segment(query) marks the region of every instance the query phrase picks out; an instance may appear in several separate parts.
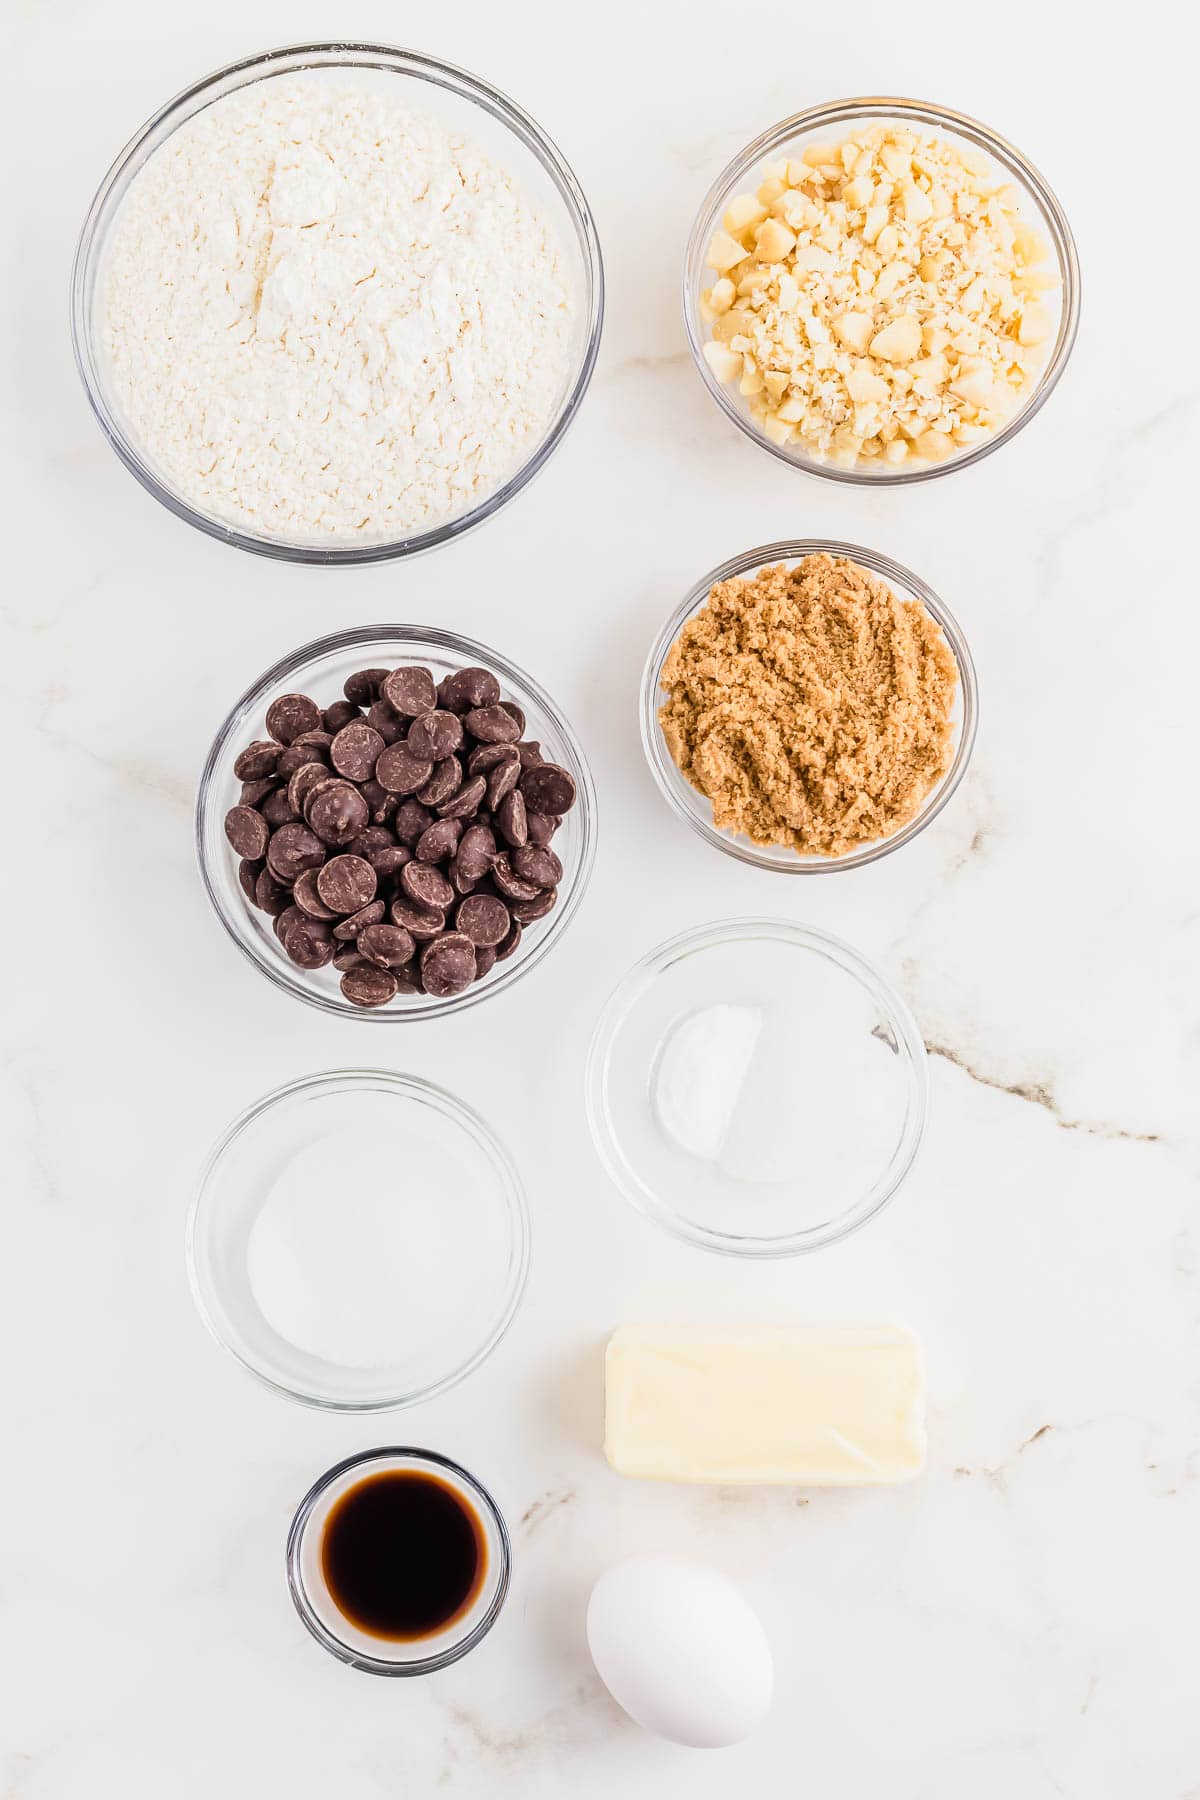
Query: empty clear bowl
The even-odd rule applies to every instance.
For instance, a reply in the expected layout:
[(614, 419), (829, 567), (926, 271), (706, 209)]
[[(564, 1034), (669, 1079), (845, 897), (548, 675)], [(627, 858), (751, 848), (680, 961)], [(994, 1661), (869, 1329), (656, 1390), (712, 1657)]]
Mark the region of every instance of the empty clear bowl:
[(452, 1387), (485, 1359), (506, 1331), (521, 1298), (528, 1266), (530, 1228), (525, 1194), (514, 1165), (488, 1124), (456, 1096), (416, 1077), (377, 1070), (345, 1070), (307, 1076), (264, 1096), (233, 1122), (213, 1149), (203, 1169), (188, 1222), (187, 1253), (193, 1297), (213, 1336), (244, 1368), (275, 1391), (305, 1404), (335, 1410), (368, 1411), (405, 1407)]
[[(853, 544), (824, 540), (784, 540), (745, 551), (711, 570), (696, 583), (667, 620), (651, 650), (644, 669), (639, 706), (643, 748), (656, 783), (674, 812), (708, 843), (743, 862), (786, 874), (817, 874), (866, 865), (911, 841), (931, 823), (948, 803), (964, 777), (975, 742), (978, 719), (978, 683), (970, 650), (960, 626), (933, 590), (915, 574), (881, 554)], [(884, 580), (901, 597), (919, 601), (940, 627), (957, 666), (958, 682), (951, 722), (954, 735), (954, 753), (949, 767), (925, 798), (915, 815), (891, 834), (836, 857), (801, 854), (787, 846), (762, 844), (713, 824), (712, 803), (687, 780), (670, 755), (658, 717), (664, 697), (660, 676), (668, 654), (687, 621), (703, 607), (714, 584), (780, 563), (792, 565), (816, 553), (848, 558)]]
[(587, 1110), (594, 1143), (610, 1176), (632, 1206), (673, 1235), (707, 1250), (770, 1259), (813, 1251), (841, 1240), (873, 1218), (893, 1196), (911, 1167), (923, 1135), (927, 1106), (926, 1054), (922, 1037), (907, 1007), (877, 968), (851, 946), (830, 934), (775, 919), (743, 919), (711, 924), (684, 933), (651, 952), (625, 976), (606, 1005), (592, 1037), (586, 1077)]

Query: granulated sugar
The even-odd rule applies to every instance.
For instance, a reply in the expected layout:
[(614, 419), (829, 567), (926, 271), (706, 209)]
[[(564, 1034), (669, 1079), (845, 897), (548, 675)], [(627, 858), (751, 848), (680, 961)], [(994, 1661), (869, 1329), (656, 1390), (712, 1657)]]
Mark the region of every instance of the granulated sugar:
[(571, 298), (563, 253), (535, 208), (479, 149), (377, 88), (312, 75), (263, 80), (213, 104), (176, 131), (136, 176), (115, 223), (105, 290), (105, 337), (116, 398), (143, 453), (187, 503), (227, 524), (281, 539), (369, 543), (402, 537), (468, 511), (517, 472), (543, 438), (562, 401), (570, 371)]

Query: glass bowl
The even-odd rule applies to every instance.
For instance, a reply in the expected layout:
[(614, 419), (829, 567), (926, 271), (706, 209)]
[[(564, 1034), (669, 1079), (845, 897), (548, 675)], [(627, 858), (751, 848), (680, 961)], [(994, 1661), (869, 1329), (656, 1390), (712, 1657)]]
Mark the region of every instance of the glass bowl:
[[(373, 1674), (403, 1677), (432, 1673), (457, 1661), (475, 1647), (494, 1625), (503, 1605), (511, 1579), (511, 1543), (503, 1516), (488, 1490), (463, 1467), (436, 1452), (406, 1447), (375, 1449), (346, 1459), (322, 1475), (305, 1497), (292, 1520), (287, 1543), (287, 1574), (290, 1593), (302, 1622), (317, 1641), (343, 1663)], [(394, 1471), (424, 1475), (452, 1489), (476, 1520), (483, 1564), (481, 1587), (467, 1611), (443, 1630), (412, 1642), (384, 1640), (359, 1629), (337, 1608), (324, 1581), (322, 1569), (323, 1529), (333, 1508), (348, 1490), (372, 1475)]]
[[(482, 79), (426, 55), (367, 43), (342, 42), (287, 47), (248, 58), (214, 72), (166, 103), (127, 144), (102, 181), (82, 228), (71, 276), (71, 326), (76, 362), (94, 414), (113, 449), (148, 492), (179, 517), (219, 540), (274, 558), (314, 564), (366, 563), (414, 554), (452, 540), (493, 515), (536, 476), (557, 447), (580, 407), (596, 362), (603, 318), (604, 284), (600, 246), (590, 209), (574, 174), (551, 139), (517, 104)], [(394, 541), (348, 544), (290, 540), (252, 533), (193, 507), (143, 453), (113, 393), (102, 341), (103, 283), (113, 222), (138, 171), (182, 124), (219, 99), (253, 83), (312, 70), (362, 71), (372, 83), (400, 82), (415, 110), (435, 113), (439, 121), (481, 146), (541, 208), (565, 256), (576, 301), (570, 371), (558, 407), (543, 437), (521, 468), (470, 510)]]
[[(700, 207), (686, 247), (683, 282), (684, 321), (693, 358), (708, 391), (727, 417), (755, 443), (789, 465), (828, 479), (857, 485), (896, 484), (929, 480), (978, 462), (1009, 441), (1040, 411), (1062, 375), (1074, 345), (1079, 322), (1081, 283), (1075, 243), (1062, 206), (1037, 169), (1011, 144), (974, 119), (939, 106), (900, 98), (870, 97), (838, 101), (801, 112), (769, 128), (741, 151), (717, 177)], [(1021, 214), (1041, 232), (1057, 265), (1060, 283), (1057, 296), (1047, 292), (1044, 303), (1058, 306), (1056, 334), (1039, 372), (1010, 418), (990, 437), (939, 462), (907, 466), (869, 462), (846, 468), (819, 459), (800, 442), (776, 445), (764, 436), (741, 395), (719, 382), (702, 355), (710, 329), (699, 314), (700, 293), (715, 278), (705, 264), (706, 251), (732, 197), (744, 191), (763, 161), (800, 154), (806, 144), (840, 130), (845, 136), (867, 121), (904, 121), (982, 153), (1008, 176), (1021, 195)]]
[(216, 1341), (265, 1386), (303, 1404), (335, 1411), (374, 1411), (406, 1407), (453, 1387), (486, 1358), (506, 1332), (521, 1298), (528, 1268), (530, 1229), (525, 1192), (509, 1155), (486, 1122), (460, 1099), (417, 1077), (378, 1070), (337, 1070), (298, 1079), (257, 1100), (226, 1129), (202, 1169), (186, 1228), (188, 1272), (195, 1304)]
[[(241, 952), (277, 987), (330, 1013), (372, 1021), (401, 1021), (448, 1014), (502, 991), (539, 963), (574, 918), (586, 890), (595, 854), (595, 793), (588, 764), (571, 727), (549, 696), (522, 670), (495, 651), (468, 638), (424, 626), (380, 624), (337, 633), (305, 645), (269, 668), (238, 700), (217, 733), (200, 779), (196, 810), (196, 841), (202, 882), (219, 919)], [(263, 735), (265, 711), (275, 696), (298, 690), (310, 694), (324, 708), (341, 697), (344, 678), (364, 667), (396, 665), (412, 661), (429, 667), (437, 680), (455, 668), (478, 665), (492, 670), (501, 683), (503, 698), (514, 700), (526, 714), (526, 735), (541, 742), (547, 759), (567, 769), (574, 778), (578, 796), (553, 841), (564, 868), (557, 905), (545, 920), (527, 928), (515, 953), (461, 993), (448, 997), (402, 996), (377, 1009), (362, 1009), (343, 998), (333, 966), (309, 972), (290, 962), (274, 933), (270, 916), (249, 905), (238, 881), (238, 860), (226, 839), (222, 821), (241, 791), (233, 766), (244, 745)]]
[(709, 1251), (760, 1259), (796, 1256), (838, 1242), (867, 1223), (891, 1199), (913, 1164), (926, 1124), (928, 1089), (925, 1046), (912, 1014), (878, 969), (848, 944), (833, 935), (782, 920), (740, 919), (693, 928), (653, 950), (629, 971), (607, 1002), (594, 1031), (586, 1070), (586, 1104), (593, 1141), (610, 1177), (632, 1206), (671, 1235)]
[[(656, 783), (674, 811), (709, 844), (747, 864), (788, 874), (818, 874), (867, 865), (914, 839), (941, 812), (960, 784), (972, 754), (978, 723), (978, 688), (974, 665), (964, 634), (944, 604), (922, 580), (891, 559), (857, 545), (827, 540), (784, 540), (745, 551), (711, 570), (692, 588), (664, 625), (646, 661), (639, 704), (643, 748)], [(661, 675), (667, 655), (687, 620), (702, 608), (714, 584), (778, 563), (792, 564), (819, 553), (851, 559), (888, 583), (900, 595), (920, 601), (940, 627), (956, 662), (959, 677), (952, 721), (956, 743), (950, 767), (929, 793), (916, 815), (891, 835), (837, 857), (805, 856), (787, 847), (758, 845), (746, 836), (717, 828), (713, 823), (711, 802), (687, 781), (671, 757), (658, 719), (662, 696)]]

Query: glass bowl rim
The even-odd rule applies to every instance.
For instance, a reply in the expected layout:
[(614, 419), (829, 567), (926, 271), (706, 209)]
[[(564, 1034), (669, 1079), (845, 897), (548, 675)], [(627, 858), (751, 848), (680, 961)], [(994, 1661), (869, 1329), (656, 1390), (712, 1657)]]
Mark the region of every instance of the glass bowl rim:
[[(954, 615), (929, 585), (894, 559), (862, 546), (836, 540), (800, 539), (763, 544), (727, 559), (699, 580), (666, 620), (652, 646), (643, 669), (639, 705), (643, 750), (656, 784), (674, 812), (706, 842), (749, 866), (787, 875), (824, 875), (869, 865), (913, 840), (941, 813), (959, 787), (969, 764), (978, 732), (979, 706), (978, 677), (968, 642)], [(776, 563), (794, 562), (815, 553), (850, 558), (899, 589), (917, 598), (938, 624), (956, 662), (962, 699), (962, 721), (952, 765), (915, 815), (898, 832), (839, 857), (788, 860), (783, 848), (740, 843), (699, 814), (676, 790), (671, 774), (687, 783), (668, 753), (659, 721), (661, 671), (667, 655), (687, 620), (700, 608), (715, 583)]]
[[(189, 1286), (195, 1308), (212, 1338), (237, 1364), (271, 1392), (320, 1412), (363, 1414), (401, 1410), (451, 1390), (484, 1363), (508, 1332), (524, 1295), (530, 1263), (531, 1218), (526, 1190), (512, 1157), (490, 1123), (469, 1103), (440, 1085), (410, 1073), (367, 1067), (345, 1067), (325, 1070), (294, 1078), (252, 1101), (224, 1129), (210, 1147), (196, 1179), (185, 1228), (185, 1251)], [(430, 1105), (464, 1131), (486, 1155), (497, 1172), (507, 1218), (511, 1267), (505, 1301), (488, 1331), (466, 1358), (438, 1379), (404, 1394), (352, 1402), (308, 1393), (277, 1378), (240, 1351), (223, 1332), (208, 1297), (210, 1289), (201, 1275), (198, 1248), (213, 1184), (227, 1154), (263, 1114), (296, 1098), (323, 1090), (352, 1091), (360, 1086), (376, 1088), (381, 1084), (404, 1097)]]
[[(550, 459), (576, 417), (588, 389), (598, 357), (605, 306), (604, 266), (595, 220), (580, 183), (558, 147), (538, 123), (504, 91), (455, 64), (408, 49), (363, 40), (345, 39), (286, 45), (251, 55), (217, 68), (171, 97), (140, 127), (117, 154), (96, 189), (80, 231), (71, 266), (69, 288), (71, 338), (75, 363), (91, 410), (111, 448), (140, 485), (171, 513), (218, 541), (275, 560), (315, 566), (363, 565), (418, 555), (458, 538), (490, 518), (532, 481)], [(231, 82), (230, 93), (272, 75), (311, 68), (359, 66), (384, 70), (441, 87), (473, 102), (511, 132), (541, 164), (568, 213), (579, 244), (586, 286), (582, 352), (565, 396), (543, 439), (509, 479), (465, 513), (407, 537), (361, 545), (303, 544), (261, 536), (207, 517), (165, 485), (146, 463), (106, 399), (89, 326), (89, 298), (93, 284), (93, 268), (110, 223), (105, 210), (147, 142), (169, 124), (161, 143), (202, 107), (190, 105), (213, 88)]]
[[(356, 1018), (368, 1023), (401, 1023), (451, 1015), (505, 991), (542, 960), (573, 920), (585, 896), (594, 866), (597, 834), (597, 798), (591, 770), (579, 740), (564, 713), (537, 682), (509, 658), (474, 639), (433, 626), (405, 624), (376, 624), (342, 630), (313, 640), (285, 655), (251, 683), (229, 710), (213, 738), (199, 781), (194, 812), (194, 840), (202, 882), (210, 903), (225, 932), (249, 962), (282, 991), (341, 1018)], [(564, 887), (570, 887), (525, 956), (518, 951), (493, 981), (474, 982), (461, 993), (440, 999), (418, 996), (416, 1004), (401, 1007), (353, 1008), (339, 996), (311, 989), (292, 969), (268, 960), (252, 942), (243, 941), (229, 920), (219, 880), (208, 863), (204, 834), (214, 802), (213, 791), (218, 767), (242, 710), (255, 707), (275, 684), (290, 678), (307, 665), (355, 647), (380, 642), (431, 646), (487, 667), (519, 692), (524, 691), (545, 712), (571, 755), (577, 788), (575, 815), (580, 822), (581, 850), (573, 874), (564, 867)]]
[[(314, 1638), (342, 1663), (375, 1675), (404, 1678), (436, 1672), (460, 1660), (490, 1632), (503, 1607), (511, 1583), (513, 1546), (504, 1516), (489, 1489), (465, 1467), (446, 1455), (416, 1446), (382, 1446), (345, 1457), (316, 1479), (297, 1507), (290, 1524), (286, 1544), (287, 1586), (299, 1618)], [(424, 1466), (435, 1474), (450, 1473), (479, 1501), (495, 1531), (500, 1563), (495, 1592), (485, 1612), (464, 1638), (444, 1651), (405, 1663), (392, 1663), (351, 1648), (338, 1639), (317, 1615), (310, 1602), (302, 1579), (300, 1563), (305, 1533), (314, 1508), (329, 1487), (352, 1469), (399, 1458)]]
[[(1012, 143), (973, 117), (933, 103), (900, 97), (858, 96), (825, 103), (799, 112), (768, 127), (726, 164), (705, 194), (689, 232), (683, 260), (682, 301), (684, 324), (692, 359), (710, 395), (725, 414), (749, 440), (796, 471), (849, 485), (871, 488), (905, 485), (935, 479), (974, 465), (1008, 442), (1041, 411), (1065, 370), (1078, 335), (1082, 286), (1077, 248), (1064, 208), (1039, 170)], [(1062, 283), (1062, 303), (1057, 340), (1025, 404), (1000, 429), (980, 443), (942, 462), (911, 468), (889, 466), (875, 473), (823, 463), (768, 440), (736, 404), (705, 362), (693, 275), (717, 216), (738, 181), (782, 144), (801, 134), (866, 118), (897, 118), (948, 131), (969, 141), (1017, 179), (1034, 198), (1048, 224)]]
[[(712, 921), (686, 929), (648, 951), (626, 971), (608, 995), (594, 1026), (584, 1070), (585, 1105), (592, 1142), (609, 1179), (634, 1210), (676, 1239), (707, 1251), (753, 1260), (776, 1260), (812, 1253), (845, 1240), (870, 1222), (890, 1203), (912, 1169), (927, 1126), (929, 1102), (928, 1058), (924, 1040), (909, 1006), (877, 965), (842, 937), (820, 928), (770, 916), (744, 916)], [(851, 1211), (819, 1227), (769, 1238), (737, 1235), (691, 1224), (635, 1178), (609, 1127), (605, 1094), (609, 1061), (616, 1035), (651, 982), (683, 957), (728, 943), (762, 936), (780, 940), (833, 962), (873, 998), (890, 1023), (906, 1079), (907, 1096), (904, 1123), (899, 1143), (883, 1176)]]

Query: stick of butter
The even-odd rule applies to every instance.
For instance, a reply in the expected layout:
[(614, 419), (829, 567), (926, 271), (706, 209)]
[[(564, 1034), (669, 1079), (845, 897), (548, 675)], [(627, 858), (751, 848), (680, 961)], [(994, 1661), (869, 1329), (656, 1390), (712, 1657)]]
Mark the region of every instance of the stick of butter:
[(606, 1354), (606, 1457), (615, 1470), (628, 1476), (691, 1483), (816, 1486), (897, 1483), (920, 1474), (925, 1460), (923, 1368), (920, 1345), (900, 1328), (702, 1327), (623, 1326), (610, 1337)]

